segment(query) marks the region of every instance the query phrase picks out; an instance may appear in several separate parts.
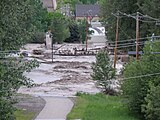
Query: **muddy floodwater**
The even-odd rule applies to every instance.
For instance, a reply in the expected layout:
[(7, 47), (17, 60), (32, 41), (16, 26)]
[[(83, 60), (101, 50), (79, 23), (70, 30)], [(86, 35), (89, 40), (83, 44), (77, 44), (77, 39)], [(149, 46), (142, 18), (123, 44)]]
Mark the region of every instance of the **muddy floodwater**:
[(92, 80), (90, 76), (90, 75), (92, 72), (91, 67), (91, 63), (94, 62), (95, 62), (95, 56), (69, 56), (54, 56), (54, 62), (49, 64), (47, 63), (41, 63), (39, 67), (35, 69), (34, 69), (29, 73), (25, 73), (25, 75), (33, 80), (36, 85), (30, 88), (22, 87), (18, 90), (19, 93), (28, 94), (40, 96), (73, 96), (78, 92), (92, 93), (96, 93), (100, 91), (100, 90), (96, 88), (95, 81)]

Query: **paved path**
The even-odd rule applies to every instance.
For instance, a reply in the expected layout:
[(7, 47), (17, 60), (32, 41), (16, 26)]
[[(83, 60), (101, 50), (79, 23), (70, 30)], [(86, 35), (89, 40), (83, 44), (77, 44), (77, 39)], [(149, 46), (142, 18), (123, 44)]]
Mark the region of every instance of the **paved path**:
[(35, 120), (65, 120), (68, 113), (69, 113), (73, 106), (73, 102), (69, 99), (65, 97), (42, 97), (46, 102), (46, 104), (42, 111), (40, 113)]

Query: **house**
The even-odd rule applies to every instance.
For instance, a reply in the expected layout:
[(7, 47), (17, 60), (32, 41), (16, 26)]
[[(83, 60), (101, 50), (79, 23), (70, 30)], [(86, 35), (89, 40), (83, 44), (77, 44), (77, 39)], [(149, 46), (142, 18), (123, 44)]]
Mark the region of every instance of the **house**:
[(92, 21), (98, 21), (99, 20), (100, 6), (96, 4), (97, 5), (76, 5), (75, 15), (76, 19), (76, 20), (81, 19), (83, 19), (88, 16), (88, 17), (92, 19)]
[(56, 10), (57, 6), (57, 4), (56, 0), (41, 0), (43, 4), (43, 7), (48, 9), (46, 10), (49, 12), (54, 12), (52, 11)]
[(100, 6), (97, 4), (93, 5), (76, 5), (75, 16), (76, 20), (82, 20), (87, 17), (88, 17), (88, 21), (91, 25), (91, 27), (89, 27), (89, 30), (92, 31), (92, 34), (90, 35), (91, 39), (89, 40), (88, 41), (89, 44), (105, 44), (106, 42), (105, 29), (101, 24), (99, 21), (100, 17), (99, 19), (100, 11)]

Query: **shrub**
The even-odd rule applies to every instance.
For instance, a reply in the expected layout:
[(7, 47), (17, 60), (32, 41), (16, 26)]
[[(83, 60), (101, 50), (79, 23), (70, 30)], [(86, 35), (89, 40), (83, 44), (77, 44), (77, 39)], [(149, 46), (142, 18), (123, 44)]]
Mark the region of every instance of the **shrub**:
[[(123, 92), (123, 96), (127, 99), (127, 102), (126, 103), (128, 107), (132, 112), (136, 113), (141, 114), (141, 104), (143, 104), (143, 101), (147, 91), (146, 87), (147, 85), (147, 80), (140, 78), (134, 78), (130, 79), (125, 79), (123, 82), (122, 87), (121, 87)], [(144, 72), (144, 71), (141, 70), (142, 64), (140, 62), (136, 63), (138, 62), (133, 62), (131, 63), (126, 66), (125, 67), (124, 76), (125, 78), (129, 78), (134, 76), (138, 76)]]
[(11, 57), (6, 59), (4, 58), (0, 60), (0, 95), (0, 120), (13, 120), (15, 119), (13, 114), (14, 112), (14, 108), (12, 105), (13, 101), (14, 103), (14, 98), (12, 97), (17, 91), (20, 87), (20, 86), (24, 86), (24, 85), (28, 86), (28, 87), (32, 85), (32, 80), (24, 76), (23, 72), (30, 72), (31, 70), (32, 69), (38, 66), (39, 64), (36, 60), (28, 61), (26, 61), (21, 58), (13, 58)]
[[(160, 63), (159, 58), (160, 60), (160, 55), (156, 54), (152, 54), (152, 51), (157, 52), (159, 51), (159, 43), (154, 43), (148, 44), (148, 42), (145, 46), (144, 51), (144, 56), (143, 54), (139, 61), (133, 61), (127, 65), (126, 65), (123, 73), (124, 73), (123, 75), (125, 79), (123, 80), (122, 87), (123, 94), (127, 101), (127, 104), (130, 110), (138, 115), (140, 115), (143, 117), (147, 116), (146, 115), (146, 112), (144, 112), (144, 106), (142, 110), (142, 106), (146, 104), (146, 98), (148, 95), (148, 90), (150, 90), (150, 84), (157, 85), (155, 86), (160, 85), (160, 77), (158, 73), (159, 73), (160, 69)], [(155, 47), (151, 47), (151, 45), (153, 46)], [(151, 100), (152, 102), (152, 99)]]
[(113, 89), (112, 85), (114, 76), (115, 76), (115, 71), (112, 67), (112, 62), (110, 60), (109, 56), (107, 52), (103, 50), (104, 51), (100, 51), (96, 56), (96, 63), (93, 63), (92, 66), (93, 74), (92, 72), (91, 77), (94, 79), (92, 80), (96, 80), (99, 85), (102, 86), (103, 91), (107, 94), (113, 94), (116, 92)]
[(45, 41), (45, 33), (43, 32), (38, 32), (34, 34), (32, 38), (31, 43), (44, 43)]
[(148, 92), (147, 96), (145, 97), (145, 101), (146, 103), (142, 105), (142, 112), (144, 112), (146, 120), (160, 120), (160, 86), (157, 86), (151, 85), (150, 90)]

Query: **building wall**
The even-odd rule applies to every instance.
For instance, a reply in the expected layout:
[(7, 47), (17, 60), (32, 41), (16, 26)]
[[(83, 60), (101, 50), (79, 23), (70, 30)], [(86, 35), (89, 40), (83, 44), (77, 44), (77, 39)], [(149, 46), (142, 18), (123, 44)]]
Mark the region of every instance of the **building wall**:
[(45, 9), (46, 7), (48, 12), (52, 12), (57, 8), (57, 4), (56, 0), (40, 0), (43, 2), (43, 6)]
[(99, 36), (95, 36), (91, 35), (91, 39), (87, 41), (89, 42), (88, 43), (92, 44), (97, 43), (106, 43), (107, 39), (106, 41), (106, 36), (103, 35)]

